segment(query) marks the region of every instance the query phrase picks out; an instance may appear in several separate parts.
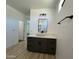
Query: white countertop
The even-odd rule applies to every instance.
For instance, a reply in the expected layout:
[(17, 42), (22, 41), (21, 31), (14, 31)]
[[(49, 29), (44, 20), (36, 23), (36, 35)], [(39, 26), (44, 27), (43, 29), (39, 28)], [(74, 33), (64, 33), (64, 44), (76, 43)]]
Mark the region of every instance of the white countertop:
[(56, 40), (56, 35), (29, 35), (26, 37), (33, 37), (44, 38), (55, 38)]

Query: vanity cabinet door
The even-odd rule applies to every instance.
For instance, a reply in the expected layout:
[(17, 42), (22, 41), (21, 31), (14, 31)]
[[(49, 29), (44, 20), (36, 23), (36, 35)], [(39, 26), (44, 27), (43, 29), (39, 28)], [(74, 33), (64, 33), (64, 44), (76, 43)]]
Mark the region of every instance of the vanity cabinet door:
[(47, 50), (46, 51), (47, 47), (47, 43), (46, 39), (42, 38), (37, 39), (40, 40), (41, 45), (40, 46), (40, 52), (46, 52)]
[[(36, 38), (32, 38), (32, 37), (30, 37), (27, 39), (27, 49), (32, 51), (39, 51), (40, 50), (40, 45), (41, 43), (40, 43), (40, 40), (36, 39)], [(39, 43), (38, 43), (39, 42)]]
[(56, 39), (48, 39), (47, 42), (47, 49), (48, 53), (53, 54), (51, 53), (55, 54), (56, 52)]

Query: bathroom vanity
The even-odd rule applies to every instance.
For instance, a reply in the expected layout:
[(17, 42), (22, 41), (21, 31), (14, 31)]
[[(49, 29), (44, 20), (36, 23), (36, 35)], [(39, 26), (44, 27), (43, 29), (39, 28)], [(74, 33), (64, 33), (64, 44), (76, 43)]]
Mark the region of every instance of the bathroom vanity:
[(47, 36), (49, 35), (45, 36), (39, 36), (33, 35), (29, 35), (27, 38), (27, 50), (29, 51), (42, 53), (46, 53), (55, 55), (56, 53), (56, 37), (52, 36)]

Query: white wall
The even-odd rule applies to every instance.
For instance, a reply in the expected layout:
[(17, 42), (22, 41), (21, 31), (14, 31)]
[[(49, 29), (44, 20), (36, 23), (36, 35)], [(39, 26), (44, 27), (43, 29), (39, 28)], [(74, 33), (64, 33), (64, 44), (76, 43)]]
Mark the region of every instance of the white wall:
[(38, 20), (40, 17), (38, 16), (42, 13), (46, 13), (47, 14), (46, 17), (48, 20), (48, 33), (55, 33), (56, 31), (55, 24), (56, 24), (55, 20), (56, 10), (54, 9), (31, 9), (30, 12), (30, 34), (37, 34), (38, 32)]
[(28, 29), (28, 24), (27, 24), (30, 19), (30, 16), (26, 16), (24, 23), (24, 30), (25, 34), (24, 32), (25, 36), (24, 34), (25, 38), (24, 37), (25, 41), (27, 38), (27, 34), (29, 30), (28, 31), (29, 27)]
[[(23, 23), (19, 24), (19, 21), (22, 21), (23, 22), (25, 16), (20, 12), (8, 5), (6, 5), (6, 46), (7, 48), (14, 45), (18, 43), (18, 39), (23, 39)], [(19, 34), (19, 35), (18, 36), (18, 34)]]
[[(67, 19), (64, 21), (59, 25), (57, 25), (57, 34), (58, 38), (57, 43), (57, 48), (56, 59), (73, 59), (73, 20), (69, 19)], [(71, 0), (66, 0), (66, 1), (63, 7), (57, 16), (57, 22), (63, 19), (65, 16), (72, 15), (73, 11), (73, 1)]]

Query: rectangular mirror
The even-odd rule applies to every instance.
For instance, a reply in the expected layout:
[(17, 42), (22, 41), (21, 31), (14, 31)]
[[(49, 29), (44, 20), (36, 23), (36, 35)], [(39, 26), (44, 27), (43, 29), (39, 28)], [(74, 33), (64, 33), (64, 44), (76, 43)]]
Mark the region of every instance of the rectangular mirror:
[(46, 33), (47, 32), (48, 24), (48, 19), (45, 18), (41, 19), (43, 18), (39, 19), (38, 20), (38, 32), (42, 33)]

